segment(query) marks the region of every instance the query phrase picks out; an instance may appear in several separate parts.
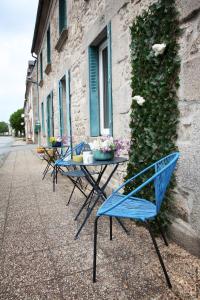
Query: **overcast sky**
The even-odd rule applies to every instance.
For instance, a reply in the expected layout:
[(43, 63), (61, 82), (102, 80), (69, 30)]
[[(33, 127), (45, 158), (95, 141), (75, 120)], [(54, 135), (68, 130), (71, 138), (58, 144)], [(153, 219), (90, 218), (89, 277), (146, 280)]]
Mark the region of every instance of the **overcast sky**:
[(31, 51), (31, 47), (36, 16), (38, 0), (0, 0), (0, 121), (8, 121), (11, 114), (18, 109), (23, 107), (25, 90), (25, 80), (28, 60), (32, 60)]

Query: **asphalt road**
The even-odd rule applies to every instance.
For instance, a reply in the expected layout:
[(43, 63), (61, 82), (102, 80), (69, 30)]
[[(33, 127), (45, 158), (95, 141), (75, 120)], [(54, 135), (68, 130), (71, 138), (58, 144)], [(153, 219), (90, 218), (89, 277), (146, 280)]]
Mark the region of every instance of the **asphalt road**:
[(8, 136), (4, 137), (5, 136), (0, 136), (0, 155), (4, 154), (10, 151), (11, 147), (11, 146), (13, 143), (14, 142), (14, 138), (9, 136), (8, 138)]
[(24, 142), (21, 140), (17, 140), (13, 137), (9, 136), (0, 136), (0, 167), (2, 166), (9, 152), (10, 152), (27, 149), (33, 148), (36, 146), (31, 144), (28, 145)]

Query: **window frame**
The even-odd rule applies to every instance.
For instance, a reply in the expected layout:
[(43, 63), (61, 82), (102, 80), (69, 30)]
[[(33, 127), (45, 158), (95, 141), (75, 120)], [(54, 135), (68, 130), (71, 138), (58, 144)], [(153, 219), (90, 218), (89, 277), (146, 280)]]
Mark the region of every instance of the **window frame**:
[[(103, 50), (107, 48), (107, 52), (108, 50), (108, 41), (107, 39), (99, 45), (98, 54), (99, 52), (99, 108), (100, 126), (100, 135), (109, 135), (110, 133), (110, 125), (108, 128), (104, 127), (104, 121), (105, 117), (104, 112), (104, 79), (103, 60)], [(107, 101), (109, 101), (108, 97), (107, 96)], [(108, 74), (107, 75), (108, 77)], [(109, 103), (108, 104), (109, 106)]]

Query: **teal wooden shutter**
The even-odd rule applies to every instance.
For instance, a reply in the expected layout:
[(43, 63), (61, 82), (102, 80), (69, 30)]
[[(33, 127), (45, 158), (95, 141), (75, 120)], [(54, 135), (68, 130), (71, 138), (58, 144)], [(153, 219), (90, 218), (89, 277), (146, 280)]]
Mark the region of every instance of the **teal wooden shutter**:
[(60, 134), (61, 138), (63, 134), (63, 112), (62, 97), (62, 83), (63, 82), (59, 81), (58, 86), (58, 104), (59, 120)]
[(54, 136), (54, 112), (53, 97), (53, 90), (50, 95), (50, 100), (51, 98), (50, 102), (50, 106), (51, 114), (50, 113), (51, 119), (51, 135)]
[(51, 135), (50, 128), (50, 98), (51, 97), (47, 96), (46, 109), (46, 116), (47, 132), (47, 144), (49, 144), (49, 139)]
[(66, 0), (59, 0), (59, 33), (61, 34), (63, 30), (63, 29), (67, 27), (66, 9)]
[(47, 32), (47, 63), (50, 64), (51, 62), (51, 38), (50, 31), (50, 27), (49, 25)]
[(91, 46), (89, 48), (89, 94), (90, 114), (90, 132), (91, 136), (99, 136), (100, 134), (100, 122), (99, 103), (99, 77), (98, 58), (99, 60), (98, 53), (98, 48)]
[(111, 30), (111, 21), (107, 26), (107, 32), (108, 50), (108, 91), (109, 109), (109, 123), (110, 135), (113, 135), (113, 116), (112, 99), (112, 47)]
[(71, 114), (71, 102), (70, 85), (70, 71), (69, 69), (66, 73), (66, 106), (67, 110), (66, 108), (67, 117), (66, 115), (67, 121), (67, 131), (70, 147), (72, 147), (72, 131)]

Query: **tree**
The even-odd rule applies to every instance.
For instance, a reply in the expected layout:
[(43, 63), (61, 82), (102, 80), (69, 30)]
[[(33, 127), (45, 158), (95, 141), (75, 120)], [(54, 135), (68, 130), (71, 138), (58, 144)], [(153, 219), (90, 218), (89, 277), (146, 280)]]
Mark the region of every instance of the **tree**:
[(24, 118), (21, 117), (21, 116), (24, 112), (24, 110), (22, 109), (18, 109), (17, 111), (13, 113), (10, 117), (10, 122), (11, 126), (15, 131), (15, 136), (17, 136), (20, 131), (20, 136), (22, 136), (22, 132), (23, 133), (25, 132), (24, 125)]
[(0, 134), (5, 134), (3, 133), (9, 132), (8, 126), (7, 123), (6, 123), (2, 121), (1, 123), (0, 121)]

